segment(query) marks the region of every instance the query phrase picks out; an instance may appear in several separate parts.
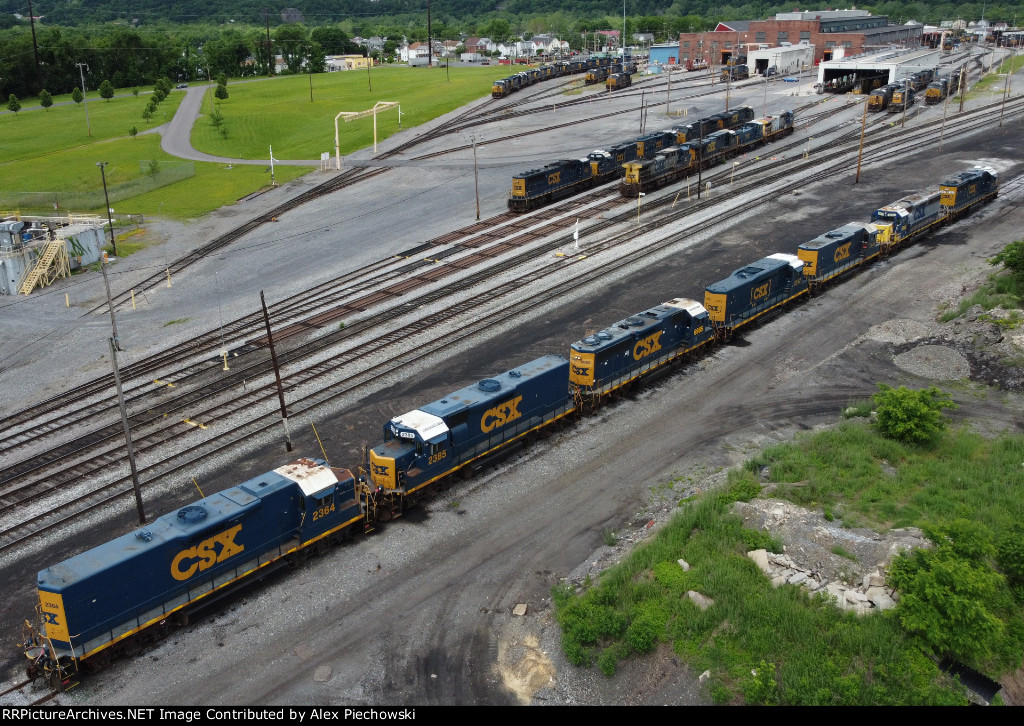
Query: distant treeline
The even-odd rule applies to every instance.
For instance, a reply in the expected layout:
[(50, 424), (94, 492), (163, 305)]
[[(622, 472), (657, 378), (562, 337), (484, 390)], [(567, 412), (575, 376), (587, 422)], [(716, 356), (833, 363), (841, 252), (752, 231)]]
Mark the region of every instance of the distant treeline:
[[(352, 37), (382, 37), (389, 41), (382, 54), (387, 55), (403, 40), (424, 42), (428, 37), (427, 0), (308, 0), (295, 6), (235, 0), (172, 1), (142, 0), (39, 0), (33, 3), (37, 41), (33, 44), (26, 0), (0, 0), (0, 98), (36, 96), (43, 88), (51, 94), (67, 93), (80, 84), (80, 67), (88, 90), (96, 89), (105, 79), (119, 88), (148, 86), (163, 76), (179, 82), (226, 76), (267, 75), (270, 59), (280, 54), (291, 72), (323, 71), (325, 54), (362, 53)], [(486, 37), (499, 42), (550, 32), (576, 48), (593, 45), (593, 31), (623, 29), (622, 6), (617, 0), (584, 0), (565, 6), (571, 10), (552, 10), (551, 0), (510, 0), (496, 13), (492, 2), (481, 0), (431, 0), (430, 35), (435, 39), (452, 40), (470, 36)], [(638, 32), (649, 33), (655, 42), (673, 41), (680, 33), (711, 29), (721, 20), (767, 18), (794, 6), (756, 3), (723, 6), (708, 0), (628, 0), (625, 27), (627, 38)], [(1011, 22), (1018, 16), (1024, 24), (1024, 0), (1016, 4), (885, 2), (863, 7), (901, 23), (910, 20), (932, 23), (959, 18)]]

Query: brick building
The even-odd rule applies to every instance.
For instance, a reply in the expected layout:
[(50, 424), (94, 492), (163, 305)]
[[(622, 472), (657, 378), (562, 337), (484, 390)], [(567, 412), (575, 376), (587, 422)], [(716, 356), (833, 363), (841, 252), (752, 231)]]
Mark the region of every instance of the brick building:
[(720, 23), (713, 31), (679, 34), (679, 64), (685, 64), (689, 59), (703, 58), (712, 65), (722, 65), (735, 55), (746, 56), (746, 48), (773, 47), (788, 44), (806, 43), (815, 47), (814, 63), (831, 60), (837, 48), (842, 48), (846, 57), (893, 45), (915, 47), (921, 44), (923, 25), (889, 25), (887, 16), (874, 16), (863, 10), (781, 12), (773, 18), (761, 21), (732, 21)]

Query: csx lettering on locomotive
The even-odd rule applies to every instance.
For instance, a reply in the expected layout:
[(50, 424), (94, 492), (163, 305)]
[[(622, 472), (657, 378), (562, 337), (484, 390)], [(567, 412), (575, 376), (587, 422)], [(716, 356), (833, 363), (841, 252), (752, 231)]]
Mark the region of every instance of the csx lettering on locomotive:
[(638, 361), (647, 356), (662, 349), (658, 340), (665, 331), (659, 331), (638, 341), (633, 348), (633, 358)]
[(505, 425), (521, 417), (521, 414), (517, 408), (523, 397), (518, 396), (485, 412), (481, 419), (481, 430), (487, 432)]
[[(171, 574), (176, 580), (183, 581), (191, 577), (198, 571), (202, 571), (243, 551), (245, 546), (234, 543), (234, 539), (241, 530), (243, 525), (237, 525), (200, 542), (197, 546), (191, 547), (181, 551), (173, 559), (171, 565)], [(187, 565), (185, 569), (181, 569), (183, 565)]]
[(554, 185), (560, 183), (560, 172), (555, 172), (548, 175), (548, 185)]
[(768, 297), (770, 293), (771, 281), (766, 281), (766, 282), (756, 287), (752, 290), (751, 297), (752, 301), (758, 301)]
[(834, 256), (834, 261), (838, 262), (847, 259), (850, 255), (850, 249), (852, 243), (847, 243), (840, 246), (836, 249)]

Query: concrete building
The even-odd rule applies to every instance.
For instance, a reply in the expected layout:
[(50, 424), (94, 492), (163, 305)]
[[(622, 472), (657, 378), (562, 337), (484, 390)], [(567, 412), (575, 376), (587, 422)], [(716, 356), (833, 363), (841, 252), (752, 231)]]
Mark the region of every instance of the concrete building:
[(772, 47), (758, 47), (755, 51), (754, 46), (748, 46), (746, 63), (752, 73), (763, 74), (767, 72), (773, 75), (783, 76), (795, 74), (814, 66), (815, 49), (808, 44), (786, 45)]
[(702, 58), (714, 66), (725, 64), (735, 56), (746, 57), (748, 46), (758, 48), (805, 44), (815, 48), (813, 64), (832, 59), (834, 55), (857, 55), (871, 50), (894, 45), (913, 47), (920, 46), (923, 24), (889, 25), (887, 16), (874, 16), (863, 10), (824, 11), (778, 13), (774, 18), (760, 21), (732, 21), (720, 23), (713, 31), (681, 34), (679, 41), (679, 61), (684, 64), (691, 58)]

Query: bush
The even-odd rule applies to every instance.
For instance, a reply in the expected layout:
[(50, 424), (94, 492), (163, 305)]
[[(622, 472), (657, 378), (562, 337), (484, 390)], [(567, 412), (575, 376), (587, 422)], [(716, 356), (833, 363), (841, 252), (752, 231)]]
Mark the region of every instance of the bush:
[(897, 618), (907, 632), (920, 639), (937, 654), (968, 662), (992, 654), (1004, 629), (1004, 623), (990, 611), (987, 604), (994, 601), (1002, 585), (1002, 577), (985, 562), (995, 551), (986, 528), (966, 520), (958, 520), (944, 526), (924, 528), (925, 533), (936, 545), (934, 550), (918, 550), (897, 556), (889, 570), (889, 583), (902, 593), (896, 611)]
[(884, 384), (878, 384), (879, 392), (873, 397), (877, 413), (876, 426), (883, 436), (905, 443), (916, 444), (924, 443), (946, 428), (946, 423), (941, 414), (942, 409), (947, 408), (951, 409), (956, 408), (949, 395), (934, 387), (918, 390), (909, 389), (904, 386), (895, 389)]
[(83, 100), (84, 96), (82, 90), (75, 86), (71, 94), (72, 99), (76, 104), (80, 104)]
[(99, 91), (100, 96), (108, 101), (114, 96), (114, 90), (113, 86), (109, 80), (105, 80), (100, 84)]
[(1024, 278), (1024, 240), (1019, 240), (1009, 244), (998, 254), (988, 261), (993, 265), (1001, 265), (1012, 274), (1019, 278)]
[(39, 100), (41, 105), (44, 109), (48, 111), (49, 107), (53, 106), (53, 100), (51, 94), (43, 88), (39, 95)]

